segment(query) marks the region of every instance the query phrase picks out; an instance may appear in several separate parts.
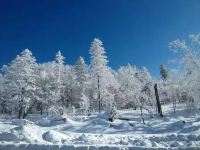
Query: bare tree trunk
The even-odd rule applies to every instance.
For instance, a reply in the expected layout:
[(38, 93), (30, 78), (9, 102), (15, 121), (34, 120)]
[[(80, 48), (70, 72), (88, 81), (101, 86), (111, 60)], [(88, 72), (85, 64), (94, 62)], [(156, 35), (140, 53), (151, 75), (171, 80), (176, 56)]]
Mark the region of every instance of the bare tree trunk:
[(18, 119), (22, 119), (22, 115), (23, 109), (20, 105), (19, 112), (18, 111), (19, 115), (18, 113)]
[(23, 95), (24, 95), (25, 90), (22, 86), (21, 93), (19, 103), (19, 110), (18, 119), (22, 119), (23, 118), (23, 114), (25, 110), (25, 106), (24, 108), (23, 104), (24, 106), (23, 102), (24, 104), (24, 99)]
[(176, 98), (173, 98), (173, 105), (174, 115), (176, 112)]
[(8, 109), (7, 111), (6, 104), (6, 100), (3, 99), (3, 97), (0, 101), (2, 101), (1, 106), (2, 110), (1, 111), (2, 115), (4, 113), (7, 113)]
[(88, 112), (88, 116), (91, 115), (92, 109), (92, 94), (90, 90), (89, 92), (89, 105)]
[(22, 95), (20, 96), (19, 105), (18, 118), (18, 119), (22, 119), (23, 109), (24, 109), (23, 106), (23, 99)]
[(112, 122), (114, 122), (115, 118), (116, 120), (117, 113), (117, 109), (114, 103), (111, 109), (110, 114), (110, 115), (108, 120)]
[(141, 116), (143, 124), (145, 124), (145, 123), (143, 115), (142, 107), (140, 107)]
[(101, 112), (101, 100), (100, 89), (100, 85), (99, 81), (100, 83), (99, 79), (99, 75), (98, 77), (98, 94), (99, 108), (99, 115)]
[(157, 84), (155, 84), (154, 87), (156, 99), (158, 111), (158, 114), (162, 117), (163, 117), (161, 104), (159, 98), (157, 86)]
[(136, 110), (137, 110), (137, 107), (135, 103), (133, 105), (133, 109)]
[(43, 115), (43, 103), (41, 101), (40, 107), (41, 111), (40, 114)]
[(27, 118), (27, 116), (32, 110), (32, 109), (36, 103), (38, 101), (34, 101), (31, 106), (30, 106), (26, 112), (24, 112), (23, 116), (23, 120), (26, 116)]

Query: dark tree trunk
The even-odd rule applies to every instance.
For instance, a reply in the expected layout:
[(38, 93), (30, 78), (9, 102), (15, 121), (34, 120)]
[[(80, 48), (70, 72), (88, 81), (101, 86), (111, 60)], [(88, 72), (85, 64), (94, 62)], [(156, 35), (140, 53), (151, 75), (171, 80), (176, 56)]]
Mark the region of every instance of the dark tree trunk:
[(98, 94), (99, 108), (99, 115), (101, 112), (101, 97), (100, 90), (100, 86), (99, 75), (98, 78)]
[(22, 112), (22, 107), (20, 107), (19, 110), (18, 114), (19, 113), (18, 115), (18, 119), (22, 119), (22, 114), (23, 110)]
[(154, 87), (156, 99), (157, 104), (158, 114), (162, 117), (163, 117), (161, 104), (159, 98), (157, 86), (157, 84), (155, 84)]
[(40, 114), (43, 115), (43, 103), (41, 101), (40, 107), (41, 111)]
[(18, 116), (19, 114), (18, 118), (21, 119), (23, 118), (24, 108), (24, 103), (23, 105), (24, 101), (24, 97), (23, 96), (25, 92), (24, 88), (22, 86), (21, 93), (19, 103), (19, 112)]
[(34, 101), (31, 106), (30, 106), (26, 112), (24, 112), (23, 116), (23, 120), (26, 116), (27, 118), (27, 116), (32, 110), (32, 109), (36, 103), (38, 101)]
[(143, 124), (145, 124), (144, 117), (143, 116), (143, 112), (142, 107), (140, 107), (141, 117)]
[(20, 98), (19, 105), (18, 118), (18, 119), (22, 119), (24, 109), (22, 105), (23, 105), (23, 97), (21, 96)]
[(174, 115), (176, 112), (176, 99), (174, 97), (173, 101), (173, 105)]

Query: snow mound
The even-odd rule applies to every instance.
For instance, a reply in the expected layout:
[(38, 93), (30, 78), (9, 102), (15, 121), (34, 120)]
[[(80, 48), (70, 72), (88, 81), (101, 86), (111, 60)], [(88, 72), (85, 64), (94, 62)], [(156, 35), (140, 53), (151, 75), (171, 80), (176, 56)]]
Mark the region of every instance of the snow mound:
[(50, 126), (51, 124), (51, 120), (47, 118), (42, 118), (41, 120), (37, 121), (37, 124), (41, 126)]
[(34, 125), (35, 123), (25, 119), (13, 119), (12, 122), (13, 125), (22, 126), (30, 124), (28, 125)]
[(0, 141), (18, 141), (18, 136), (12, 133), (6, 132), (0, 132)]
[(18, 119), (14, 119), (12, 122), (13, 125), (18, 126), (11, 129), (12, 130), (0, 132), (0, 141), (25, 141), (29, 143), (30, 143), (34, 142), (32, 143), (38, 142), (38, 138), (39, 139), (37, 134), (39, 129), (39, 127), (38, 127), (32, 122), (24, 119), (20, 120)]
[[(71, 149), (78, 149), (82, 150), (87, 149), (101, 149), (103, 150), (123, 148), (127, 149), (138, 149), (142, 148), (153, 149), (191, 149), (195, 148), (199, 149), (200, 145), (200, 120), (199, 116), (189, 115), (185, 115), (185, 111), (180, 108), (181, 113), (174, 115), (173, 112), (165, 112), (166, 116), (162, 118), (157, 117), (145, 119), (145, 125), (140, 122), (141, 118), (139, 110), (138, 111), (128, 110), (119, 111), (120, 116), (123, 118), (129, 118), (130, 120), (117, 119), (112, 122), (107, 120), (107, 113), (89, 116), (42, 116), (34, 115), (26, 118), (32, 121), (25, 120), (13, 119), (7, 120), (9, 119), (0, 118), (0, 150), (9, 150), (9, 147), (1, 147), (4, 143), (4, 145), (8, 144), (19, 145), (18, 149), (23, 150), (20, 144), (25, 144), (24, 149)], [(16, 148), (14, 147), (11, 146), (11, 150)], [(66, 121), (62, 120), (67, 117)], [(37, 146), (33, 148), (36, 144)]]
[(24, 125), (18, 126), (16, 127), (11, 130), (11, 133), (18, 138), (19, 141), (26, 141), (28, 143), (38, 143), (42, 142), (42, 138), (40, 136), (41, 130), (37, 125), (33, 124), (30, 122), (26, 122), (24, 123), (22, 124)]
[(49, 116), (51, 117), (46, 117), (39, 119), (41, 120), (36, 121), (36, 124), (43, 127), (48, 127), (58, 125), (64, 124), (69, 121), (69, 118), (64, 116)]
[(68, 139), (67, 135), (61, 133), (53, 130), (51, 130), (47, 132), (42, 135), (43, 140), (50, 142), (54, 144), (63, 144), (65, 141), (66, 143), (67, 137)]
[(111, 127), (117, 130), (124, 130), (122, 129), (130, 130), (134, 128), (129, 124), (131, 123), (125, 122), (120, 122), (118, 123), (113, 123), (112, 122)]

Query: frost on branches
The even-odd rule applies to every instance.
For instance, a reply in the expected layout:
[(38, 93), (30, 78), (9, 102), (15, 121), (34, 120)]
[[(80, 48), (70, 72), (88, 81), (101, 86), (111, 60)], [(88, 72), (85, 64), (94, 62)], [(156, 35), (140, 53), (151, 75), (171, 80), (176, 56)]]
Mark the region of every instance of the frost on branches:
[(61, 115), (65, 113), (82, 114), (90, 115), (93, 113), (109, 112), (111, 122), (116, 118), (117, 110), (124, 109), (140, 109), (143, 123), (145, 123), (144, 116), (144, 112), (152, 115), (157, 109), (156, 97), (153, 85), (157, 84), (157, 93), (160, 101), (160, 105), (171, 104), (173, 108), (172, 111), (176, 112), (176, 103), (184, 103), (189, 109), (199, 108), (200, 90), (200, 34), (195, 35), (190, 35), (187, 40), (181, 40), (179, 39), (169, 43), (169, 47), (177, 56), (174, 61), (176, 68), (169, 68), (165, 65), (160, 65), (160, 79), (153, 78), (146, 67), (139, 68), (133, 65), (129, 64), (125, 66), (121, 66), (117, 71), (109, 67), (105, 49), (101, 40), (96, 38), (92, 41), (89, 50), (91, 58), (90, 64), (87, 64), (82, 56), (78, 58), (74, 65), (70, 65), (65, 62), (65, 58), (59, 50), (55, 56), (55, 60), (44, 63), (38, 63), (30, 50), (26, 49), (10, 63), (2, 67), (0, 78), (0, 112), (6, 114), (15, 115), (21, 119), (32, 113), (39, 113), (42, 115)]

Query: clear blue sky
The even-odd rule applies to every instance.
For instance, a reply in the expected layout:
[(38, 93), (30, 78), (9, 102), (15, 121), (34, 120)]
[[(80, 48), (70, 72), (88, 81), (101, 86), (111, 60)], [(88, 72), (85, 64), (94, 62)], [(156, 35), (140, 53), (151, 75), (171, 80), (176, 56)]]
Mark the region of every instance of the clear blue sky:
[(100, 38), (104, 43), (109, 60), (109, 65), (116, 70), (120, 66), (130, 63), (139, 66), (147, 66), (150, 71), (153, 75), (158, 76), (158, 69), (160, 64), (165, 63), (172, 57), (172, 53), (168, 49), (168, 43), (177, 38), (185, 38), (188, 34), (200, 32), (200, 0), (0, 0), (0, 65), (9, 63), (19, 53), (25, 48), (29, 48), (33, 53), (39, 62), (43, 62), (53, 60), (57, 50), (61, 50), (66, 58), (66, 63), (73, 64), (80, 55), (86, 58), (86, 60), (89, 64), (89, 56), (88, 51), (91, 42), (94, 37)]

